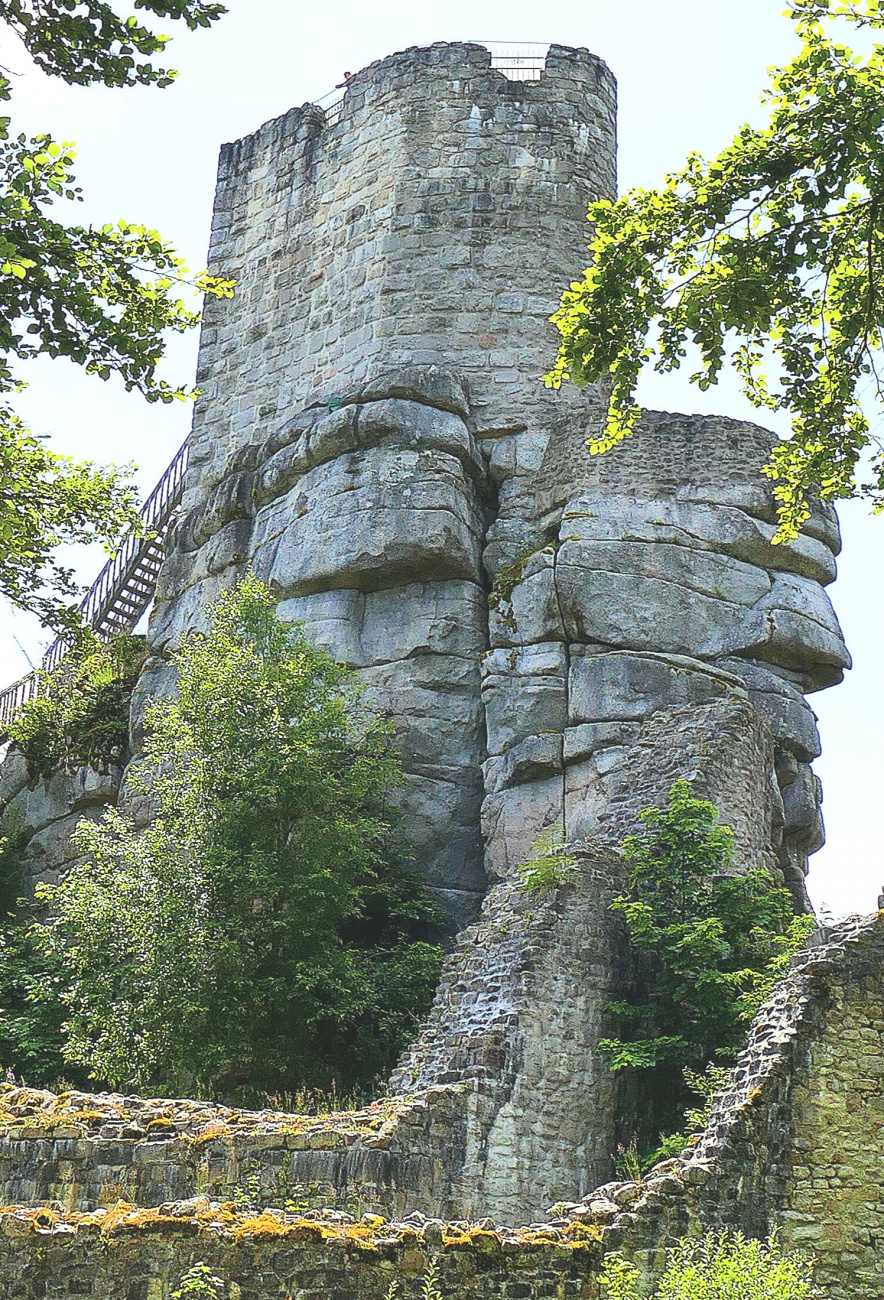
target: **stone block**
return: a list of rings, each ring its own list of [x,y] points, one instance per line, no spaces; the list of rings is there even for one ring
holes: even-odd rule
[[[739,678],[715,670],[698,660],[685,657],[616,652],[606,653],[588,651],[579,645],[571,648],[569,680],[569,724],[637,722],[656,712],[707,702],[744,691]]]
[[[552,642],[509,650],[497,649],[487,654],[483,666],[482,700],[485,708],[488,753],[492,755],[503,753],[518,741],[539,733],[548,732],[561,736],[567,721],[567,663],[565,646]]]
[[[485,863],[488,876],[493,880],[505,877],[531,856],[532,848],[540,835],[563,825],[563,784],[560,776],[533,781],[526,785],[500,791],[486,797],[482,806],[482,835],[485,847]]]
[[[737,651],[746,652],[768,640],[767,620],[756,606],[770,592],[771,582],[764,570],[712,553],[672,546],[641,543],[601,543],[563,542],[555,569],[568,640],[602,643],[613,647],[654,650],[697,657],[711,657]]]
[[[733,506],[663,497],[651,500],[597,492],[583,494],[567,504],[562,517],[561,539],[653,543],[714,552],[768,570],[797,573],[824,585],[834,580],[836,573],[834,556],[828,546],[814,538],[803,534],[785,543],[773,544],[776,527]]]
[[[765,719],[777,744],[785,746],[801,761],[810,762],[821,752],[816,716],[796,684],[785,672],[747,659],[723,659],[717,665],[728,672],[741,677],[745,681],[752,704]]]
[[[448,455],[377,447],[368,452],[349,454],[307,473],[287,496],[260,511],[256,519],[253,561],[256,573],[270,583],[282,598],[296,596],[331,587],[375,589],[397,583],[460,579],[479,580],[480,523],[460,461]]]
[[[478,767],[483,747],[483,722],[479,697],[479,666],[473,661],[448,655],[418,654],[413,657],[364,668],[359,675],[365,688],[364,703],[391,718],[407,769],[445,775],[461,768]]]
[[[823,689],[840,681],[846,668],[852,665],[836,616],[825,591],[811,580],[795,575],[777,574],[770,593],[758,606],[768,619],[769,633],[755,657],[801,673],[809,690]]]
[[[566,640],[556,581],[556,564],[555,555],[551,548],[544,548],[532,555],[524,564],[520,564],[519,578],[507,595],[496,597],[492,588],[492,597],[489,601],[489,638],[492,646],[519,646],[531,643]],[[509,563],[518,563],[524,556],[515,553]]]

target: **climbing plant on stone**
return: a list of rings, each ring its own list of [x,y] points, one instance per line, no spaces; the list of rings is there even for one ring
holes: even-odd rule
[[[742,875],[731,872],[732,830],[719,822],[714,804],[695,797],[690,783],[681,779],[670,788],[668,808],[649,807],[639,815],[645,829],[623,841],[622,848],[629,873],[628,889],[611,904],[612,910],[623,917],[636,961],[635,989],[631,997],[608,1004],[608,1013],[620,1027],[619,1035],[600,1041],[613,1069],[642,1071],[651,1114],[656,1114],[659,1128],[676,1127],[686,1098],[683,1067],[702,1072],[710,1063],[731,1060],[743,1038],[748,1021],[815,924],[811,917],[794,915],[791,896],[764,867],[752,867]]]
[[[766,128],[742,127],[731,144],[710,161],[695,154],[658,189],[635,189],[613,202],[605,200],[591,204],[591,266],[563,294],[555,320],[561,335],[560,350],[546,383],[557,387],[565,378],[584,385],[610,376],[612,387],[606,428],[591,448],[605,452],[633,431],[639,412],[634,398],[640,372],[649,363],[663,373],[680,367],[691,344],[699,351],[699,365],[691,379],[704,389],[715,383],[730,360],[755,407],[787,411],[792,421],[792,437],[775,445],[767,467],[780,513],[780,540],[794,535],[809,514],[808,498],[868,497],[878,512],[884,507],[884,458],[874,442],[861,400],[868,387],[881,402],[884,299],[879,290],[884,266],[884,45],[862,58],[827,34],[826,21],[836,16],[867,28],[884,28],[884,11],[877,0],[792,0],[788,8],[803,46],[790,64],[776,71],[766,96],[771,115]],[[870,447],[873,453],[867,482],[859,460]]]
[[[231,283],[206,273],[192,274],[170,243],[143,225],[123,219],[98,227],[67,224],[59,219],[63,204],[81,198],[73,173],[74,149],[44,133],[32,137],[12,131],[9,117],[0,117],[0,550],[0,594],[16,606],[36,612],[46,624],[63,628],[77,623],[69,605],[76,589],[70,572],[51,558],[59,544],[96,539],[108,542],[139,523],[124,471],[100,468],[52,453],[26,429],[13,410],[12,395],[23,386],[16,365],[38,355],[67,358],[103,380],[115,375],[150,401],[171,402],[194,394],[158,376],[167,331],[184,332],[199,323],[199,315],[178,295],[183,287],[198,295],[230,296]],[[43,71],[77,85],[170,85],[176,74],[149,62],[169,41],[134,18],[121,18],[102,0],[73,5],[63,0],[6,0],[0,4],[0,19],[14,30]],[[183,19],[189,27],[207,26],[224,12],[223,6],[195,0],[144,0],[137,6],[163,18]],[[0,74],[0,101],[11,99],[11,81]]]
[[[43,896],[55,911],[43,934],[49,951],[64,955],[70,968],[67,1057],[99,1078],[244,1098],[306,1086],[365,1085],[391,1065],[433,997],[442,951],[429,937],[433,914],[416,884],[390,852],[390,793],[400,777],[387,723],[363,708],[352,674],[279,619],[270,592],[251,577],[209,609],[209,632],[189,635],[174,654],[179,695],[150,705],[143,756],[133,785],[153,798],[157,815],[143,832],[113,809],[98,823],[81,823],[78,845],[86,860]]]

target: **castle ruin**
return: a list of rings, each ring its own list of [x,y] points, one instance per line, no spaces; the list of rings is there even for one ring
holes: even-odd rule
[[[394,55],[352,76],[334,114],[308,103],[221,151],[209,268],[237,281],[235,299],[206,305],[197,379],[200,388],[182,509],[159,577],[146,665],[132,707],[136,743],[145,700],[175,690],[168,652],[218,595],[252,569],[315,641],[358,670],[371,703],[392,716],[406,774],[401,826],[415,864],[457,933],[431,1016],[395,1072],[389,1109],[292,1135],[283,1116],[234,1125],[221,1109],[176,1102],[163,1143],[136,1123],[129,1139],[94,1098],[95,1121],[63,1140],[42,1121],[55,1102],[8,1098],[37,1116],[30,1137],[10,1121],[0,1147],[0,1179],[8,1205],[61,1201],[73,1217],[110,1203],[111,1189],[143,1208],[185,1203],[197,1193],[223,1202],[248,1175],[281,1200],[288,1180],[368,1188],[388,1213],[528,1224],[556,1200],[572,1205],[548,1241],[568,1243],[569,1223],[594,1227],[585,1239],[648,1249],[699,1222],[823,1234],[831,1296],[884,1296],[877,1245],[884,1222],[879,1196],[815,1196],[805,1157],[826,1097],[855,1084],[876,1115],[880,1070],[863,1054],[850,1070],[834,1052],[833,987],[849,1009],[849,1029],[881,1055],[876,922],[829,939],[792,978],[800,992],[761,1019],[738,1080],[697,1153],[659,1174],[655,1195],[609,1182],[629,1104],[598,1049],[605,1005],[623,980],[623,944],[607,907],[623,883],[617,845],[679,776],[690,779],[735,831],[735,866],[769,865],[805,911],[807,857],[822,844],[816,720],[805,696],[838,682],[850,660],[825,588],[833,581],[840,537],[834,511],[818,505],[797,540],[777,546],[774,497],[761,475],[774,435],[749,422],[646,411],[634,438],[601,458],[584,445],[604,414],[602,393],[543,388],[558,292],[584,260],[586,204],[616,194],[616,85],[606,65],[585,50],[552,45],[537,80],[510,80],[479,44],[439,44]],[[64,870],[72,822],[117,798],[123,774],[68,773],[30,789],[13,757],[0,775],[0,797],[21,807],[30,830],[34,880]],[[576,849],[575,884],[529,906],[514,875],[541,834],[553,830]],[[825,1178],[868,1191],[868,1164],[828,1152]],[[474,1285],[452,1265],[459,1295],[509,1297],[505,1269]],[[843,1291],[838,1243],[849,1236],[866,1289]],[[171,1272],[152,1257],[143,1300],[166,1300]],[[340,1296],[384,1296],[382,1274],[338,1286]],[[557,1296],[565,1274],[552,1264],[530,1294]],[[817,1091],[807,1059],[826,1059]],[[110,1300],[96,1269],[90,1296]],[[244,1271],[231,1296],[252,1297]],[[208,1123],[221,1125],[209,1142],[194,1144]],[[751,1109],[756,1091],[767,1107],[762,1123]]]

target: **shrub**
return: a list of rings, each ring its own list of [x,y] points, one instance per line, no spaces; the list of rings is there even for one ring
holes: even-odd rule
[[[184,1273],[170,1300],[220,1300],[225,1288],[223,1280],[214,1274],[204,1262],[200,1261]]]
[[[61,994],[70,986],[65,962],[56,954],[46,951],[41,941],[42,928],[25,917],[10,918],[0,925],[0,1074],[24,1078],[31,1085],[52,1087],[71,1072],[64,1056],[66,1037],[64,1026],[66,1012]],[[76,1071],[73,1084],[86,1084],[86,1072]]]
[[[561,830],[553,830],[542,835],[531,845],[532,857],[517,868],[519,888],[524,892],[546,894],[567,884],[577,868],[577,862],[566,845]]]
[[[129,710],[131,695],[146,656],[145,639],[140,636],[119,636],[104,644],[91,634],[82,634],[78,644],[72,648],[58,669],[44,679],[40,695],[28,703],[7,727],[10,737],[26,757],[30,777],[47,776],[62,766],[73,767],[84,764],[100,769],[126,758],[129,739]]]
[[[151,1083],[237,1098],[310,1087],[365,1085],[391,1065],[432,999],[443,955],[431,938],[432,910],[415,882],[390,851],[389,792],[401,778],[387,723],[363,708],[353,675],[277,618],[271,593],[252,577],[212,607],[208,633],[189,635],[174,655],[180,695],[149,707],[144,757],[133,783],[154,798],[157,815],[143,832],[112,808],[99,823],[80,823],[77,844],[85,859],[56,888],[42,892],[56,909],[45,933],[49,950],[69,960],[73,985],[64,995],[68,1016],[67,1058],[114,1083]]]
[[[800,1253],[782,1250],[774,1235],[765,1241],[748,1239],[741,1234],[711,1233],[697,1240],[684,1240],[666,1251],[663,1273],[650,1300],[814,1300],[821,1295],[814,1285],[812,1260]],[[640,1287],[640,1272],[619,1254],[607,1257],[600,1281],[602,1300],[642,1300],[648,1292]]]
[[[684,1067],[700,1074],[712,1063],[732,1060],[744,1038],[747,1023],[814,926],[813,918],[793,915],[791,896],[764,868],[754,867],[739,875],[731,870],[733,831],[720,823],[712,803],[695,798],[689,782],[677,781],[670,791],[668,808],[647,808],[640,817],[645,829],[622,843],[629,870],[629,887],[611,906],[624,918],[636,964],[636,986],[631,998],[609,1004],[608,1012],[621,1026],[620,1035],[601,1042],[613,1069],[643,1071],[643,1097],[658,1104],[661,1124],[675,1128],[686,1098],[682,1077]]]

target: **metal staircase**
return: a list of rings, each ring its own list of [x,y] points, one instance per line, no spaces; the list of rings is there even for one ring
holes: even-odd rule
[[[176,510],[182,499],[189,445],[186,440],[141,508],[142,530],[127,535],[80,603],[79,610],[85,624],[104,640],[133,630],[153,599],[159,572],[165,553],[164,542]],[[68,644],[64,638],[57,638],[46,652],[41,668],[20,679],[0,693],[0,741],[6,740],[6,726],[27,702],[39,695],[44,678],[59,665],[67,652]]]

